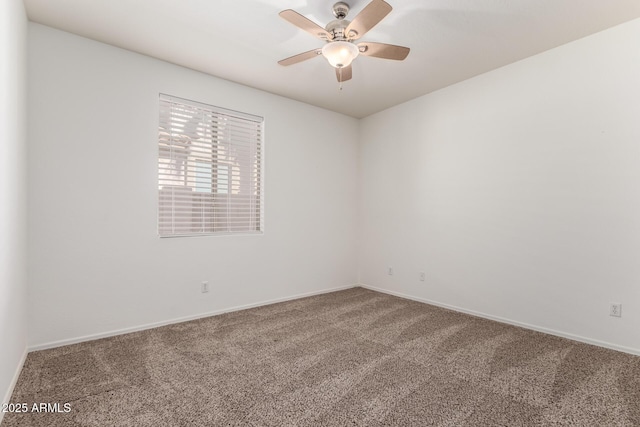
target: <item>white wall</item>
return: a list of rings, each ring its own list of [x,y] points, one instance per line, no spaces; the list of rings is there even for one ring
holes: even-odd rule
[[[640,48],[640,20],[636,20],[476,77],[361,120],[360,281],[370,286],[503,319],[640,353]],[[623,303],[622,319],[608,316],[610,302]],[[419,271],[426,271],[427,281],[419,282]],[[388,265],[396,268],[393,276],[386,275]]]
[[[0,2],[0,396],[6,403],[26,353],[27,345],[27,308],[26,245],[26,206],[27,202],[26,167],[26,65],[27,19],[21,0],[5,0]],[[0,411],[0,421],[3,415]]]
[[[287,297],[355,284],[357,280],[356,241],[356,177],[358,123],[355,119],[236,84],[36,24],[30,24],[29,95],[29,175],[30,345],[35,348],[85,337]],[[228,236],[158,239],[156,229],[158,96],[160,92],[265,117],[266,142],[265,185],[265,234],[261,236]],[[209,280],[212,292],[200,294],[200,281]],[[329,133],[341,138],[326,138]]]

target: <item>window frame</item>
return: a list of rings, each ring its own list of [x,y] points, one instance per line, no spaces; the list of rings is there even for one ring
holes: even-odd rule
[[[215,236],[228,235],[264,235],[264,219],[265,215],[264,202],[264,153],[265,149],[264,126],[264,117],[228,109],[166,94],[159,93],[159,103],[157,136],[157,181],[158,197],[156,206],[157,210],[157,234],[161,238]],[[231,137],[210,135],[211,163],[190,158],[192,153],[186,155],[182,172],[178,172],[174,180],[184,173],[184,185],[168,185],[166,177],[167,163],[163,164],[163,160],[170,162],[176,158],[163,156],[163,144],[162,131],[169,135],[169,147],[173,147],[174,136],[187,137],[187,133],[177,134],[172,130],[171,113],[166,113],[167,118],[163,116],[163,108],[170,109],[170,104],[202,110],[216,119],[212,121],[212,129],[220,124],[220,117],[249,122],[255,127],[255,134],[250,135],[250,144],[233,144]],[[205,198],[210,197],[210,214],[203,213],[199,231],[175,232],[176,216],[172,213],[176,211],[175,190],[188,192],[191,196],[191,208],[195,210],[199,202],[204,213]],[[238,217],[238,213],[230,214],[230,207],[238,207],[230,202],[235,197],[242,199],[240,187],[244,187],[246,180],[241,176],[249,177],[248,183],[249,191],[248,196],[249,202],[239,204],[246,211],[249,219],[242,215]],[[166,214],[163,214],[163,190],[171,190],[171,231],[167,232]],[[243,154],[249,161],[233,166],[231,151],[249,149],[249,152]],[[225,226],[216,218],[220,194],[226,201]],[[210,181],[203,180],[196,169],[198,163],[202,165],[210,165]],[[248,226],[233,230],[229,220],[238,219],[246,220]],[[221,162],[219,152],[226,138],[227,160]],[[194,166],[192,184],[188,179],[190,166]],[[219,170],[226,169],[225,177],[221,178]],[[201,191],[203,183],[211,191]],[[198,220],[194,221],[182,227],[194,226]],[[219,191],[223,184],[225,191]],[[169,148],[173,157],[173,148]],[[201,142],[207,137],[200,137]],[[169,125],[169,129],[163,125]]]

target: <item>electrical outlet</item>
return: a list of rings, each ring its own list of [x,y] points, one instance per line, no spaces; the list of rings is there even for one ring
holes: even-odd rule
[[[610,304],[610,316],[617,317],[621,317],[621,315],[622,305],[618,303],[614,303]]]
[[[207,281],[202,281],[201,284],[201,291],[202,293],[206,293],[209,292],[209,282]]]
[[[419,280],[424,282],[426,279],[426,273],[424,272],[420,272],[419,276]]]
[[[394,271],[393,267],[388,267],[388,275],[393,276],[394,272]]]

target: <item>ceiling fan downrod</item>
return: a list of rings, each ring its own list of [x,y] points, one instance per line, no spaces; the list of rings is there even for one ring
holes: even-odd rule
[[[351,22],[345,19],[351,7],[346,2],[338,2],[333,5],[332,11],[336,19],[330,22],[326,26],[326,31],[333,36],[331,40],[327,40],[328,44],[334,41],[347,41],[348,37],[346,30],[350,23]]]

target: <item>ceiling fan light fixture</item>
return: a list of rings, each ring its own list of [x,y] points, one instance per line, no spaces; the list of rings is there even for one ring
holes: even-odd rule
[[[349,66],[354,59],[358,56],[359,50],[357,46],[350,42],[346,41],[334,41],[326,44],[322,49],[322,54],[334,68],[341,68]]]

